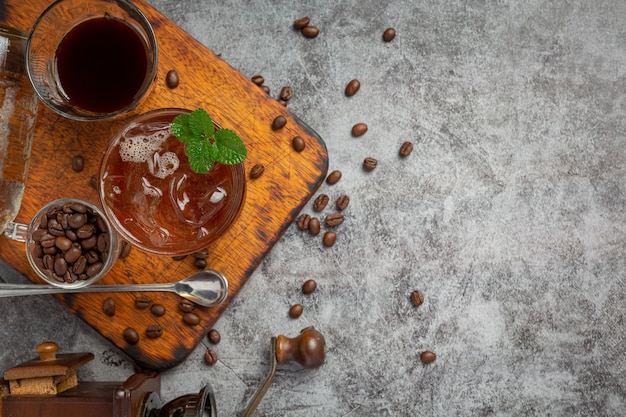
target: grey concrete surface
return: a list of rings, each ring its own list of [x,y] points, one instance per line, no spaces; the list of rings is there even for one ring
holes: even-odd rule
[[[215,389],[219,416],[237,416],[267,372],[269,337],[279,334],[294,335],[311,324],[324,333],[329,347],[325,366],[308,372],[295,365],[282,365],[256,416],[626,416],[626,136],[626,1],[483,0],[479,1],[252,1],[150,0],[151,4],[248,77],[261,73],[275,96],[286,84],[295,90],[289,106],[327,141],[331,168],[343,171],[340,183],[319,189],[333,199],[345,192],[352,200],[332,249],[292,225],[216,325],[222,336],[216,366],[205,366],[202,357],[209,344],[203,342],[184,364],[163,374],[163,399],[196,392],[207,382]],[[54,338],[67,350],[92,350],[97,358],[81,372],[82,379],[125,379],[133,369],[108,342],[47,297],[0,300],[1,327],[0,364],[4,369],[31,357],[32,347],[44,338]],[[293,20],[307,15],[322,32],[313,40],[291,29]],[[318,281],[318,291],[308,297],[300,294],[300,285],[309,277]],[[361,80],[361,91],[349,99],[342,92],[351,78]],[[350,128],[359,121],[369,124],[369,131],[360,138],[351,137]],[[425,303],[415,309],[408,298],[415,288],[424,291]],[[303,303],[304,313],[297,321],[286,316],[290,304]],[[416,145],[410,157],[399,159],[398,148],[407,139]],[[361,162],[367,156],[379,159],[376,171],[364,172]],[[380,37],[387,26],[397,29],[397,39],[385,44]],[[419,354],[428,349],[438,355],[436,362],[422,365]],[[25,280],[5,267],[0,272],[5,281]]]

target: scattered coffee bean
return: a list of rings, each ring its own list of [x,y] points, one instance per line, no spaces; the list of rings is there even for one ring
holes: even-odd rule
[[[287,101],[284,100],[279,98],[279,99],[276,100],[282,105],[286,107],[287,105]]]
[[[269,87],[270,86],[265,85],[261,85],[260,87],[262,91],[263,91],[267,94],[269,95],[271,91]]]
[[[84,167],[84,159],[81,155],[77,155],[72,158],[72,168],[75,172],[79,172],[83,171]]]
[[[208,264],[206,260],[207,259],[200,259],[196,258],[195,260],[194,258],[194,267],[198,269],[202,270],[206,268]]]
[[[331,231],[326,231],[323,237],[323,242],[324,246],[328,247],[332,247],[335,244],[336,240],[336,233]]]
[[[208,332],[207,337],[210,343],[214,344],[218,344],[221,340],[221,336],[219,332],[215,329],[212,329]]]
[[[166,310],[164,306],[160,304],[154,304],[150,307],[151,313],[158,317],[164,316],[163,315],[165,314]]]
[[[318,212],[322,211],[327,205],[329,201],[329,196],[325,194],[319,194],[314,201],[313,205],[313,209]]]
[[[374,170],[377,166],[377,161],[376,159],[371,157],[368,157],[364,159],[363,166],[364,169],[370,171]]]
[[[179,308],[182,312],[187,313],[188,313],[194,310],[195,306],[196,305],[192,302],[188,300],[181,300],[179,304]]]
[[[319,234],[321,230],[321,225],[320,220],[316,217],[311,217],[308,225],[309,233],[314,236]]]
[[[343,223],[344,219],[344,215],[340,213],[331,213],[326,216],[325,220],[325,224],[330,227],[334,227],[339,225]]]
[[[208,249],[207,248],[203,248],[205,249],[202,249],[193,253],[193,257],[196,259],[207,259],[209,255]]]
[[[176,255],[178,256],[174,256],[171,258],[175,261],[181,261],[187,258],[187,255]]]
[[[366,123],[356,123],[352,128],[351,132],[354,137],[359,137],[363,135],[367,132],[368,128],[368,127]]]
[[[292,145],[293,149],[297,152],[302,152],[305,148],[305,142],[303,138],[299,136],[297,136],[292,139]]]
[[[436,359],[436,355],[434,352],[430,351],[425,351],[421,353],[420,357],[423,363],[428,364],[434,362]]]
[[[147,337],[151,339],[155,339],[161,337],[163,333],[163,331],[161,327],[157,325],[152,325],[148,327],[147,326],[145,333]]]
[[[307,26],[310,22],[310,18],[308,17],[304,17],[302,18],[296,19],[294,22],[294,28],[300,30]]]
[[[103,305],[103,311],[107,316],[111,316],[111,317],[115,315],[115,301],[110,297],[109,297],[104,300]]]
[[[407,141],[405,141],[401,146],[399,152],[399,154],[403,157],[410,155],[413,150],[413,145],[411,142]]]
[[[166,84],[168,88],[172,89],[176,88],[179,84],[179,79],[178,74],[176,70],[171,70],[167,72],[166,77]]]
[[[198,325],[200,322],[200,317],[194,313],[189,312],[184,314],[183,315],[183,322],[188,325],[193,326]]]
[[[259,178],[262,175],[264,171],[264,165],[260,163],[256,163],[252,168],[250,172],[250,178],[253,179]]]
[[[327,178],[326,181],[328,184],[333,185],[335,184],[341,179],[342,175],[341,171],[337,170],[335,170],[330,173]]]
[[[317,287],[317,284],[315,280],[311,279],[310,279],[306,281],[305,281],[302,286],[302,292],[305,294],[309,294],[315,291]]]
[[[320,32],[319,28],[316,27],[316,26],[308,25],[301,29],[302,34],[307,38],[314,38],[318,36]]]
[[[292,98],[293,94],[293,91],[291,87],[289,86],[283,86],[281,90],[279,95],[280,99],[285,100],[283,101],[288,101]]]
[[[254,75],[251,79],[251,81],[255,84],[259,86],[262,86],[264,83],[264,77],[260,75]]]
[[[345,89],[345,95],[349,97],[353,96],[357,93],[360,88],[360,82],[356,79],[352,79],[354,80],[349,81]]]
[[[208,349],[205,353],[204,358],[205,362],[209,365],[213,365],[217,363],[218,358],[217,353],[213,350],[212,349]]]
[[[396,33],[395,29],[391,28],[387,28],[383,33],[383,39],[385,42],[389,42],[393,40],[395,38],[396,34]]]
[[[92,188],[97,189],[98,181],[96,176],[94,175],[93,174],[90,178],[89,184]]]
[[[291,306],[289,310],[289,315],[290,317],[295,319],[299,317],[300,317],[303,312],[303,306],[300,304],[295,304]]]
[[[119,259],[123,259],[128,257],[130,254],[131,248],[132,248],[130,244],[126,241],[122,240],[120,244],[120,248]]]
[[[414,290],[410,295],[410,299],[413,305],[416,306],[420,306],[424,301],[424,294],[420,291],[418,290]]]
[[[136,298],[134,303],[136,308],[142,310],[148,308],[152,303],[152,301],[150,297],[146,296],[140,296]]]
[[[347,208],[350,202],[350,200],[349,196],[345,195],[342,195],[337,199],[336,204],[336,208],[341,211],[342,211]]]
[[[136,330],[130,327],[126,328],[123,332],[123,337],[127,343],[132,345],[136,344],[139,340],[139,335]]]
[[[286,125],[287,121],[285,117],[281,115],[279,116],[277,116],[273,121],[271,126],[273,130],[277,130],[281,129]]]
[[[307,230],[309,227],[310,220],[311,218],[309,214],[302,214],[298,219],[298,223],[297,223],[300,230]]]

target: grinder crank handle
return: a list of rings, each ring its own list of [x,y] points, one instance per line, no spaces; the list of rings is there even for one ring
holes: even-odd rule
[[[299,336],[291,338],[281,335],[277,337],[272,337],[270,343],[270,369],[264,381],[255,393],[241,417],[251,417],[272,383],[275,375],[277,364],[282,364],[293,361],[300,363],[303,367],[312,369],[320,367],[323,363],[325,358],[326,348],[325,339],[321,333],[311,326],[302,330]]]

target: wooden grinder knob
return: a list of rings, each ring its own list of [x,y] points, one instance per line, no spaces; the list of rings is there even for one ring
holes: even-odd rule
[[[291,361],[295,361],[299,363],[305,368],[319,368],[323,363],[325,358],[326,348],[325,339],[321,333],[311,326],[302,330],[297,337],[291,338],[281,335],[277,336],[276,341],[276,356],[278,364],[283,364]]]
[[[52,342],[43,342],[36,347],[36,350],[39,356],[41,361],[54,361],[56,358],[56,353],[60,347],[56,343]]]

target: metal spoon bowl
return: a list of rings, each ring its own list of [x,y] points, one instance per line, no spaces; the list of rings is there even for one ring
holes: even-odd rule
[[[5,297],[48,294],[71,293],[127,292],[147,292],[151,291],[172,292],[201,306],[212,307],[219,305],[225,300],[228,294],[228,282],[222,274],[214,270],[203,270],[176,282],[168,283],[140,284],[98,285],[94,285],[78,288],[65,288],[48,285],[0,283],[0,297]]]

